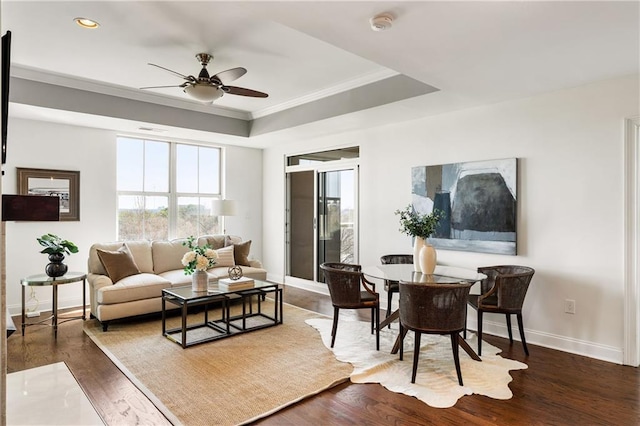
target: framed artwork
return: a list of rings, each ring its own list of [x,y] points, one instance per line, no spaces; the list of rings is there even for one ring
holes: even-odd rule
[[[17,168],[18,195],[25,195],[48,196],[57,196],[60,200],[60,221],[79,221],[79,189],[80,171],[68,171],[39,169]]]
[[[516,255],[517,243],[517,158],[459,163],[429,166],[412,167],[412,206],[418,213],[430,213],[435,209],[441,210],[442,217],[429,241],[435,248],[512,255]]]

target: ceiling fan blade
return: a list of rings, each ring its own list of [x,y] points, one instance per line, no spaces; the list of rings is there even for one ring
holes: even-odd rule
[[[238,67],[219,72],[210,78],[214,83],[225,84],[235,80],[246,74],[247,70],[242,67]]]
[[[186,76],[177,72],[161,66],[152,63],[148,63],[148,65],[156,67],[171,73],[180,77],[186,80],[190,80],[194,78],[190,76]]]
[[[186,87],[187,83],[184,83],[180,85],[161,86],[156,86],[142,87],[139,89],[147,89],[164,88],[173,88],[178,87],[182,88]]]
[[[254,90],[240,87],[232,86],[223,86],[222,88],[224,92],[230,94],[243,96],[254,97],[264,98],[268,97],[268,94]]]

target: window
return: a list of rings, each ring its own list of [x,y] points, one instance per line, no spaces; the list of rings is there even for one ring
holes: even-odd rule
[[[221,228],[218,217],[213,215],[212,208],[213,200],[221,198],[221,149],[217,148],[158,141],[119,137],[117,143],[118,235],[118,239],[166,239],[215,233],[220,233]]]

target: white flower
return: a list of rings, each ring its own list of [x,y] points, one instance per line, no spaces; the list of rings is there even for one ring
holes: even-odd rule
[[[186,253],[185,253],[181,261],[181,262],[184,266],[188,266],[192,261],[196,260],[196,255],[195,251],[190,251]]]
[[[217,260],[218,258],[218,256],[217,251],[216,251],[212,249],[206,249],[205,253],[204,254],[208,259]]]
[[[203,271],[207,269],[209,265],[210,260],[205,256],[201,255],[197,255],[196,258],[196,262],[195,269]]]

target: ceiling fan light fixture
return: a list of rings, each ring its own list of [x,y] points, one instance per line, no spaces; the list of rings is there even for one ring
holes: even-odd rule
[[[212,85],[202,84],[190,84],[183,88],[184,92],[195,99],[199,101],[206,102],[212,102],[220,98],[224,94],[223,90],[222,90],[217,87]]]
[[[91,19],[80,17],[76,17],[78,18],[74,18],[74,23],[75,21],[80,27],[90,29],[95,29],[99,27],[100,25],[98,22]]]

